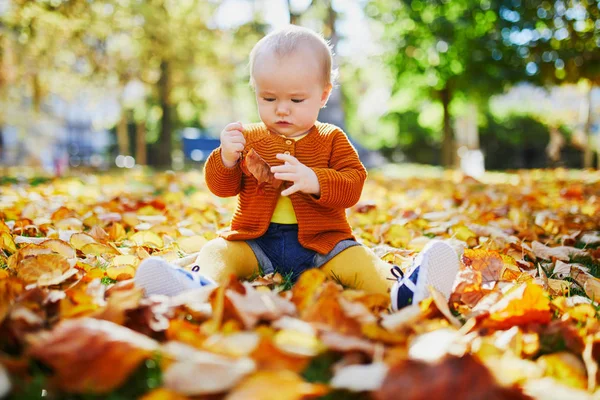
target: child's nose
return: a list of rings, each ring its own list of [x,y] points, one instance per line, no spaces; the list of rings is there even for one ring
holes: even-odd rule
[[[277,106],[276,110],[276,114],[280,116],[289,115],[289,108],[285,105],[281,103],[280,102]]]

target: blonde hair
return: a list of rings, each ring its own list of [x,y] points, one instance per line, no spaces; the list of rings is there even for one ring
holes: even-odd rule
[[[322,36],[309,29],[294,25],[289,25],[286,27],[272,32],[267,35],[257,42],[250,53],[249,62],[250,84],[254,89],[255,83],[253,75],[255,62],[258,56],[268,51],[272,52],[279,57],[288,55],[295,51],[303,45],[308,45],[311,50],[315,51],[322,63],[322,73],[324,86],[330,84],[333,86],[337,77],[337,69],[333,67],[333,55],[331,46]]]

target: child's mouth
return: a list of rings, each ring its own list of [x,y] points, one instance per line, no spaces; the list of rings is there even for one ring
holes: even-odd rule
[[[275,123],[278,125],[292,125],[288,122],[284,121],[279,121]]]

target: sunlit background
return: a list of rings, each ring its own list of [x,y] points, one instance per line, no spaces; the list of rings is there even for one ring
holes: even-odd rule
[[[180,169],[197,167],[218,144],[218,134],[229,121],[256,122],[258,117],[248,80],[247,55],[256,41],[269,31],[293,22],[320,32],[334,45],[340,81],[319,120],[343,126],[369,168],[391,163],[419,163],[461,168],[476,177],[486,170],[555,167],[596,167],[600,133],[600,0],[510,0],[502,1],[480,0],[221,0],[113,0],[30,1],[0,0],[0,161],[3,167],[28,166],[59,175],[74,169],[103,170],[147,165],[159,168]]]

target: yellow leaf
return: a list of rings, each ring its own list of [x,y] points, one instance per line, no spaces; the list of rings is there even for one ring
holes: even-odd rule
[[[383,234],[383,238],[386,244],[388,244],[393,247],[400,248],[406,247],[412,238],[412,233],[405,227],[401,225],[394,224],[389,227],[389,229]]]
[[[587,388],[587,376],[585,366],[581,359],[573,354],[565,352],[544,355],[538,358],[537,363],[545,369],[545,375],[555,378],[563,384],[576,388],[585,389]]]
[[[131,266],[121,266],[119,267],[109,267],[106,271],[106,275],[110,278],[118,281],[130,279],[134,277],[135,273],[135,269]]]
[[[119,251],[114,248],[113,247],[98,243],[90,243],[83,246],[80,250],[86,255],[94,255],[99,256],[107,254],[113,254],[120,255]]]
[[[278,371],[261,371],[245,379],[239,384],[227,395],[226,400],[297,400],[320,397],[324,395],[329,391],[326,385],[307,383],[295,373],[287,370],[282,370]]]
[[[7,251],[12,254],[16,252],[17,250],[16,245],[14,242],[10,233],[1,230],[0,235],[0,240],[1,248]]]
[[[112,260],[112,264],[114,267],[125,266],[132,266],[136,267],[139,263],[139,258],[133,255],[117,255],[119,256],[115,256]]]
[[[134,234],[130,239],[135,242],[139,246],[145,246],[145,247],[161,249],[164,245],[163,241],[156,233],[149,231],[141,231]]]
[[[198,235],[193,236],[179,238],[177,241],[181,250],[188,254],[193,254],[191,253],[199,252],[204,245],[208,241],[205,237]]]
[[[70,238],[70,242],[71,246],[77,250],[81,250],[85,245],[93,243],[97,243],[95,239],[89,235],[85,233],[76,233],[71,236]]]

